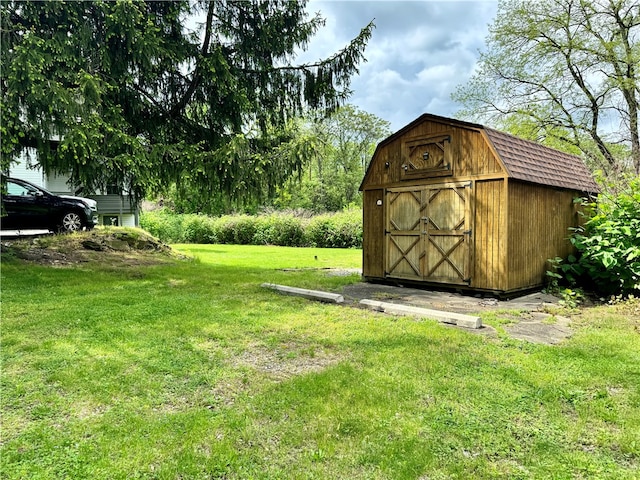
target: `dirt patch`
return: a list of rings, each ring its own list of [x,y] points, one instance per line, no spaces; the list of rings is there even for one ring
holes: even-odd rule
[[[340,276],[361,275],[361,269],[357,268],[344,268],[322,267],[310,267],[306,268],[285,268],[280,271],[287,272],[317,271],[323,271],[329,276]]]
[[[251,345],[245,351],[231,359],[230,363],[234,366],[244,366],[252,368],[266,374],[273,379],[280,381],[299,375],[314,372],[319,372],[343,360],[342,356],[321,348],[301,347],[287,344],[274,349],[267,348],[260,345]]]
[[[534,312],[519,319],[511,324],[504,327],[506,332],[512,337],[534,343],[553,345],[560,343],[567,338],[571,336],[573,332],[570,326],[571,323],[569,318],[561,316],[554,316],[540,312]]]
[[[252,343],[240,353],[227,357],[224,362],[231,367],[240,371],[246,369],[261,374],[268,382],[282,382],[297,376],[322,371],[346,359],[346,355],[331,351],[323,347],[294,342],[279,345],[271,348],[261,344]],[[209,393],[213,401],[207,408],[214,408],[221,405],[231,406],[242,393],[255,386],[250,378],[255,378],[241,374],[222,379]],[[202,345],[204,349],[210,351],[218,351],[209,345]]]
[[[91,231],[66,234],[38,236],[33,238],[3,239],[0,245],[0,250],[3,259],[16,258],[37,264],[61,267],[70,266],[92,262],[104,262],[112,266],[121,265],[128,266],[157,264],[166,262],[177,257],[168,246],[162,243],[142,230],[138,229],[119,227],[97,228]]]

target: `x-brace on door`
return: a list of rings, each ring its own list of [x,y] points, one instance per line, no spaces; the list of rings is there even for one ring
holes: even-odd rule
[[[388,277],[468,285],[470,281],[471,228],[471,182],[463,183],[449,183],[415,187],[391,189],[387,190],[386,273]]]

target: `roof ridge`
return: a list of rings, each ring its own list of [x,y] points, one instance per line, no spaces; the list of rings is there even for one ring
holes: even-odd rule
[[[578,155],[554,148],[535,140],[532,140],[518,136],[514,134],[497,129],[492,127],[482,126],[485,130],[494,132],[500,135],[510,137],[519,141],[531,144],[541,148],[565,155],[582,160],[582,158]]]

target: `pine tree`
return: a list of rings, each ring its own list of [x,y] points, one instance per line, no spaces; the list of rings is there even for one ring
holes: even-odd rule
[[[161,1],[120,0],[81,2],[3,1],[1,5],[2,135],[2,169],[25,148],[34,147],[45,173],[71,173],[72,181],[92,191],[117,183],[137,199],[175,183],[196,186],[202,194],[224,191],[237,196],[256,196],[289,177],[299,166],[299,159],[269,154],[289,138],[287,123],[309,107],[331,112],[349,97],[349,80],[357,71],[374,24],[367,25],[345,48],[329,58],[310,64],[294,64],[296,52],[306,47],[325,20],[318,14],[308,17],[304,1],[273,0]]]

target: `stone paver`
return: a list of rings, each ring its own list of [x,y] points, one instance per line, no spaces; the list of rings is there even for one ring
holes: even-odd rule
[[[558,298],[542,292],[532,293],[507,300],[502,300],[490,297],[467,295],[452,292],[427,290],[400,286],[362,282],[344,287],[342,294],[347,304],[357,304],[363,299],[371,299],[384,302],[449,312],[477,315],[490,311],[514,312],[518,314],[506,315],[514,322],[504,327],[505,331],[513,338],[534,343],[556,345],[572,335],[570,319],[565,317],[555,317],[545,312],[549,307],[558,306]],[[495,335],[495,329],[483,324],[481,328],[467,331],[483,334]]]

